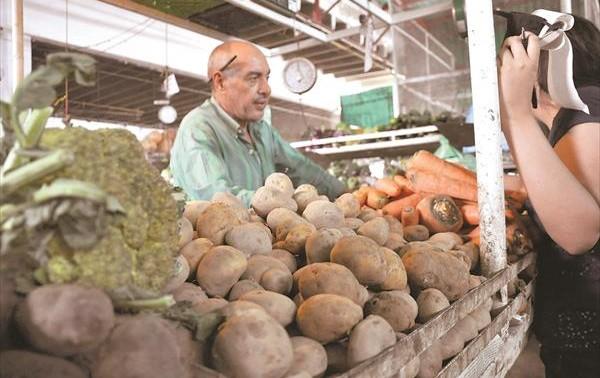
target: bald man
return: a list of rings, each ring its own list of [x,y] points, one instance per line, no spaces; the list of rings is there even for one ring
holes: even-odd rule
[[[333,199],[345,191],[343,184],[289,145],[263,118],[271,92],[268,82],[270,71],[266,58],[258,48],[249,42],[234,40],[223,43],[213,50],[208,60],[208,76],[211,83],[212,97],[186,115],[180,125],[171,153],[170,167],[176,185],[181,187],[191,199],[209,200],[216,192],[229,192],[240,198],[248,206],[255,190],[262,186],[267,176],[274,172],[285,172],[297,186],[304,183],[311,183],[322,193]]]

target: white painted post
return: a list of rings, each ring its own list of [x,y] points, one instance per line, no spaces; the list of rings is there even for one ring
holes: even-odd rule
[[[503,168],[502,163],[499,100],[493,15],[492,10],[492,0],[467,0],[466,5],[471,83],[474,113],[475,140],[477,164],[478,196],[480,213],[481,243],[481,264],[483,276],[488,277],[506,266],[506,230],[504,212]]]
[[[12,0],[12,22],[11,26],[12,44],[12,55],[13,59],[12,66],[13,73],[12,77],[13,91],[24,77],[24,54],[23,33],[24,35],[23,26],[23,0]]]
[[[566,13],[572,13],[572,1],[570,0],[561,0],[560,2],[560,6],[561,12]]]

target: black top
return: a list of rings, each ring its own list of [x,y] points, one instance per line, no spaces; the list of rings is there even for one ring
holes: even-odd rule
[[[538,252],[538,274],[535,301],[535,334],[544,346],[567,351],[593,352],[600,351],[600,239],[588,253],[576,256],[570,255],[546,234],[544,238],[536,248]],[[577,89],[581,98],[589,106],[590,114],[568,109],[561,109],[555,118],[548,137],[550,143],[553,147],[571,128],[579,124],[593,122],[600,122],[600,86],[588,86]],[[534,218],[542,230],[543,228],[534,213]]]

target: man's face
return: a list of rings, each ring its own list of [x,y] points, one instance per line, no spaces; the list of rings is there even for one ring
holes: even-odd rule
[[[241,52],[232,63],[229,67],[222,71],[222,80],[217,81],[217,98],[220,104],[228,114],[238,122],[256,122],[262,118],[264,110],[268,103],[271,91],[268,81],[270,71],[266,60],[260,51],[251,50],[248,52]]]

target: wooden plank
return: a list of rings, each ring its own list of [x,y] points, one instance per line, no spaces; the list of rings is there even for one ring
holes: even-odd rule
[[[479,354],[488,344],[494,337],[502,332],[503,328],[507,327],[510,320],[517,312],[526,301],[533,289],[533,281],[526,286],[524,290],[515,297],[493,320],[490,324],[457,355],[444,367],[437,377],[442,378],[450,378],[459,376],[462,371],[472,362],[477,358]]]
[[[428,322],[378,355],[337,376],[338,377],[388,377],[397,374],[399,370],[411,360],[425,350],[436,340],[454,326],[458,320],[471,312],[485,300],[502,288],[520,272],[535,261],[535,254],[530,253],[515,263],[500,271],[477,287],[473,289],[446,309],[438,314]]]

